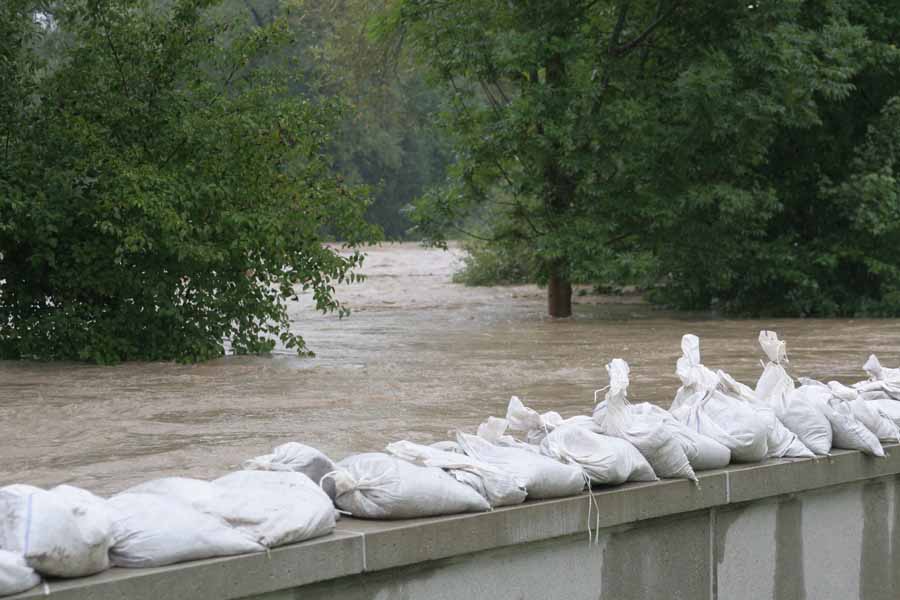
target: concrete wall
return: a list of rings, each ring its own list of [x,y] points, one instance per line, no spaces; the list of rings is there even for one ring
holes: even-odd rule
[[[855,452],[838,452],[831,459],[779,461],[702,473],[700,487],[685,481],[634,484],[593,491],[600,513],[593,544],[588,541],[588,495],[551,501],[533,502],[488,513],[386,523],[344,519],[334,535],[263,554],[195,562],[161,569],[115,570],[84,580],[50,584],[51,596],[74,600],[198,598],[221,600],[245,598],[264,600],[511,599],[688,599],[883,600],[900,598],[900,492],[900,447],[892,446],[886,459],[869,458]],[[590,528],[596,526],[597,510],[592,508]],[[39,588],[22,597],[36,597],[44,593]]]

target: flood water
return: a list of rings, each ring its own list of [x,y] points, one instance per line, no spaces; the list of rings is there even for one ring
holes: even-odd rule
[[[111,367],[0,361],[0,484],[24,482],[45,486],[69,482],[106,495],[151,478],[169,475],[213,477],[233,468],[246,458],[269,452],[274,445],[293,440],[316,446],[336,459],[353,452],[382,449],[389,441],[408,439],[425,443],[447,438],[448,430],[472,429],[488,415],[501,416],[512,393],[539,410],[556,410],[567,416],[591,412],[593,390],[607,384],[604,366],[612,357],[624,357],[632,366],[631,399],[668,405],[679,384],[673,372],[683,332],[699,334],[704,362],[753,386],[761,371],[757,334],[761,328],[775,329],[787,340],[793,375],[854,382],[865,377],[860,366],[873,351],[890,367],[900,363],[900,320],[728,320],[658,311],[630,298],[576,297],[575,318],[555,322],[544,317],[544,292],[532,286],[468,288],[449,282],[461,254],[402,244],[371,249],[364,270],[369,280],[337,290],[354,313],[347,319],[315,314],[306,298],[292,307],[294,326],[318,355],[310,360],[282,353],[267,357],[231,357],[193,366],[158,363],[131,363]]]

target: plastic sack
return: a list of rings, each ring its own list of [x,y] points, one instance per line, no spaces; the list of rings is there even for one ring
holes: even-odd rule
[[[40,583],[40,578],[31,567],[29,567],[23,555],[10,551],[0,549],[0,596],[11,595],[26,591]]]
[[[468,456],[506,472],[524,485],[529,498],[538,499],[563,497],[577,494],[585,488],[585,480],[581,467],[564,464],[544,455],[520,448],[495,445],[482,437],[459,432],[456,437],[458,442]]]
[[[201,512],[221,519],[261,545],[270,548],[328,534],[335,526],[333,505],[330,498],[304,474],[291,472],[239,471],[212,482],[195,479],[172,477],[149,481],[129,489],[124,493],[155,494],[180,500]]]
[[[693,334],[685,334],[681,340],[682,357],[677,360],[676,367],[676,373],[683,385],[677,390],[676,395],[671,405],[670,410],[678,409],[690,398],[699,393],[705,392],[716,387],[718,379],[715,373],[703,365],[700,360],[700,353],[699,338]]]
[[[852,386],[859,391],[862,400],[889,400],[900,401],[900,369],[884,368],[873,353],[862,367],[870,377],[866,380],[855,384]]]
[[[481,438],[493,444],[500,446],[517,448],[528,451],[533,453],[540,454],[540,450],[539,445],[521,441],[506,433],[510,424],[505,418],[487,417],[489,418],[478,426],[476,435]]]
[[[279,471],[290,471],[304,474],[315,483],[318,484],[322,477],[335,469],[335,463],[323,453],[315,448],[295,442],[289,442],[276,447],[271,454],[261,456],[244,461],[241,469],[248,470]]]
[[[128,492],[117,495],[107,500],[114,513],[114,543],[110,551],[111,562],[116,566],[130,568],[154,567],[200,559],[257,552],[266,549],[248,533],[234,528],[223,519],[197,510],[182,500],[154,493],[134,493]]]
[[[900,401],[900,381],[862,381],[852,386],[859,391],[860,398],[864,400],[879,400]]]
[[[443,451],[456,453],[461,454],[466,454],[456,441],[448,440],[432,443],[430,447]]]
[[[783,367],[788,361],[785,342],[778,339],[777,332],[761,330],[758,338],[759,344],[769,361],[758,381],[755,393],[756,397],[762,401],[771,401],[776,397],[786,397],[796,387],[793,380]],[[765,382],[765,389],[760,391],[760,382]]]
[[[603,484],[619,484],[628,481],[656,481],[658,478],[650,465],[641,453],[631,443],[619,438],[596,433],[572,423],[555,429],[548,434],[541,443],[541,449],[544,454],[554,459],[581,467],[592,483]]]
[[[753,407],[742,401],[714,389],[704,393],[699,393],[688,399],[678,408],[670,411],[680,421],[690,428],[719,442],[730,450],[732,460],[739,462],[757,462],[766,458],[768,451],[767,441],[768,425]]]
[[[491,417],[479,426],[477,434],[496,444],[513,447],[517,447],[540,453],[539,445],[548,433],[558,427],[565,425],[576,425],[584,427],[596,433],[600,433],[599,427],[591,417],[586,415],[578,415],[565,419],[558,413],[554,411],[540,413],[524,405],[518,397],[513,396],[509,403],[506,419],[499,419]],[[517,432],[523,435],[526,441],[520,441],[504,433],[508,430]]]
[[[838,400],[834,402],[832,393],[828,386],[817,384],[799,386],[793,393],[793,397],[804,399],[815,406],[826,418],[831,426],[833,438],[832,447],[853,450],[858,450],[870,455],[884,457],[884,451],[876,436],[857,419],[848,403]]]
[[[613,359],[606,367],[610,380],[610,387],[606,394],[607,412],[601,426],[605,434],[625,440],[634,446],[645,458],[656,475],[663,478],[682,478],[697,481],[697,478],[685,453],[680,440],[662,420],[649,413],[633,412],[627,399],[627,390],[629,383],[629,367],[623,359]]]
[[[876,355],[870,355],[863,368],[869,376],[870,381],[900,382],[900,368],[886,368],[882,366]]]
[[[494,507],[518,504],[525,500],[527,493],[524,483],[502,470],[464,454],[444,451],[431,447],[417,444],[407,441],[400,441],[389,444],[386,448],[387,452],[404,460],[425,466],[443,469],[459,481],[471,487],[480,494]]]
[[[769,404],[758,399],[753,389],[735,380],[722,370],[718,370],[717,374],[719,378],[719,389],[732,396],[740,399],[754,408],[767,425],[767,457],[774,458],[790,457],[795,458],[812,458],[816,455],[802,443],[798,436],[787,428],[776,415],[774,408]]]
[[[874,407],[883,415],[890,419],[900,427],[900,402],[888,399],[878,399],[876,400],[863,400],[869,405]]]
[[[240,526],[256,535],[260,543],[270,548],[285,544],[298,542],[329,534],[335,528],[336,514],[332,500],[320,487],[304,474],[297,472],[272,472],[243,470],[230,473],[213,481],[213,485],[243,494],[252,493],[245,498],[255,503],[257,523],[244,522]],[[240,516],[245,518],[252,515],[245,512]]]
[[[632,412],[651,415],[656,418],[662,420],[679,441],[690,464],[695,471],[722,468],[728,465],[731,461],[731,454],[729,449],[715,440],[699,433],[680,422],[668,411],[658,406],[646,402],[629,405]],[[607,403],[605,399],[595,407],[593,419],[601,425],[607,413]]]
[[[892,417],[881,409],[878,404],[868,402],[861,399],[858,390],[830,380],[827,385],[835,398],[848,403],[855,417],[882,442],[889,442],[893,443],[900,442],[900,428]]]
[[[0,522],[0,547],[23,555],[28,565],[43,575],[59,577],[79,577],[101,572],[109,567],[108,551],[112,542],[113,526],[112,515],[104,500],[82,489],[64,485],[48,491],[25,485],[13,485],[0,489],[0,513],[5,516]]]
[[[528,407],[524,406],[521,400],[516,396],[512,396],[509,402],[507,410],[506,420],[509,430],[525,433],[525,442],[532,444],[539,444],[545,435],[561,424],[563,420],[560,414],[554,411],[549,411],[542,414]]]
[[[335,505],[355,517],[374,519],[397,519],[423,517],[490,510],[490,506],[483,496],[467,485],[461,483],[440,468],[419,466],[383,453],[365,453],[349,457],[338,463],[336,471],[325,476],[334,480],[335,492]]]
[[[759,402],[772,408],[779,421],[791,432],[795,434],[801,443],[815,455],[827,455],[831,451],[833,436],[831,425],[822,413],[804,397],[794,393],[795,387],[793,379],[786,371],[783,364],[787,363],[785,342],[778,340],[776,332],[760,331],[759,343],[769,360],[756,385],[755,396]]]

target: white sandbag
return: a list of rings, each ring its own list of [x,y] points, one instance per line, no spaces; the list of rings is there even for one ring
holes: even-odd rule
[[[715,387],[719,381],[716,374],[702,364],[700,360],[700,353],[699,338],[692,334],[685,334],[681,340],[682,356],[676,363],[676,373],[683,385],[678,389],[675,397],[671,405],[670,410],[678,409],[690,398]]]
[[[857,419],[847,402],[831,403],[832,413],[825,413],[831,423],[834,434],[833,445],[838,448],[858,450],[872,456],[881,457],[885,456],[884,450],[876,435],[866,427]]]
[[[440,468],[419,466],[383,453],[365,453],[346,458],[338,463],[336,471],[325,477],[334,480],[335,492],[335,505],[357,518],[382,519],[401,519],[490,510],[490,506],[483,496],[467,485],[461,483]]]
[[[512,396],[508,405],[506,419],[509,430],[524,433],[526,443],[539,444],[545,435],[561,424],[563,420],[560,414],[554,411],[549,411],[542,414],[528,407],[524,406],[521,400],[516,396]]]
[[[15,552],[0,549],[0,596],[11,595],[26,591],[40,583],[40,578],[31,567],[29,567],[23,555]]]
[[[847,402],[851,408],[853,416],[868,429],[873,433],[880,442],[891,443],[896,443],[900,442],[900,428],[894,420],[887,414],[880,410],[878,406],[859,398]]]
[[[0,489],[0,513],[6,516],[0,520],[0,547],[23,555],[28,565],[43,575],[59,577],[79,577],[101,572],[109,567],[108,551],[112,542],[112,515],[104,500],[84,490],[70,486],[59,486],[49,491],[23,485],[13,485]]]
[[[822,413],[802,395],[794,394],[795,386],[793,378],[788,374],[784,366],[788,362],[785,342],[778,339],[776,332],[760,331],[759,344],[769,360],[756,385],[755,394],[757,401],[772,408],[778,420],[791,432],[795,434],[800,442],[815,455],[826,455],[830,453],[833,435],[831,425]]]
[[[737,381],[722,370],[718,370],[717,375],[719,379],[719,389],[729,395],[738,398],[754,408],[767,425],[767,457],[774,458],[812,458],[816,455],[802,443],[798,436],[787,428],[776,415],[773,407],[768,403],[759,399],[753,389],[746,385]]]
[[[874,407],[883,415],[890,419],[900,427],[900,402],[888,399],[878,399],[876,400],[863,400],[868,404]]]
[[[249,533],[234,528],[223,519],[197,510],[183,500],[154,493],[129,493],[117,494],[108,500],[114,515],[114,543],[110,551],[110,558],[113,565],[121,567],[136,568],[154,567],[200,559],[257,552],[265,550]]]
[[[488,417],[489,418],[478,426],[476,435],[481,438],[495,445],[507,447],[517,448],[538,454],[540,454],[540,449],[538,445],[518,440],[512,436],[506,433],[509,426],[508,420],[504,418]]]
[[[461,454],[465,454],[464,450],[462,449],[456,441],[450,440],[446,440],[431,444],[430,447],[440,450],[448,452],[452,452]]]
[[[863,368],[869,376],[870,381],[900,382],[900,368],[887,368],[882,366],[876,355],[870,355]]]
[[[900,369],[883,367],[873,353],[868,359],[863,367],[869,376],[867,380],[853,384],[853,388],[859,391],[861,400],[889,400],[900,401]]]
[[[692,429],[679,421],[668,411],[658,406],[647,403],[632,404],[632,410],[638,412],[646,412],[654,414],[658,418],[663,419],[673,433],[680,438],[682,446],[691,465],[695,471],[722,468],[728,465],[731,461],[731,454],[728,448],[715,440]]]
[[[290,471],[304,474],[317,485],[322,477],[335,469],[335,463],[323,453],[315,448],[295,442],[289,442],[276,447],[271,454],[261,456],[244,461],[241,469],[248,470],[279,471]]]
[[[642,454],[658,478],[682,478],[698,481],[678,437],[669,429],[664,421],[655,417],[650,413],[641,413],[633,412],[627,399],[627,390],[629,383],[629,367],[623,359],[613,359],[606,367],[610,380],[609,390],[606,394],[607,414],[602,423],[603,433],[629,442]]]
[[[261,545],[270,548],[328,534],[335,526],[333,505],[329,497],[305,475],[288,471],[238,471],[212,482],[188,478],[172,477],[149,481],[129,489],[125,493],[156,494],[180,500],[201,512],[221,519]]]
[[[214,485],[245,496],[246,500],[254,504],[256,523],[252,522],[253,514],[248,511],[241,511],[237,517],[251,520],[242,522],[239,526],[254,534],[262,545],[270,548],[285,544],[294,543],[326,535],[333,531],[337,516],[332,500],[321,488],[307,476],[298,472],[274,472],[243,470],[230,473],[213,481]]]
[[[833,430],[831,424],[825,415],[807,396],[804,391],[798,393],[797,388],[790,391],[788,395],[772,402],[777,415],[787,428],[796,434],[803,444],[815,454],[820,456],[829,455],[833,444]],[[765,390],[765,383],[761,378],[761,383]]]
[[[512,396],[507,415],[516,423],[514,429],[509,418],[505,419],[490,417],[478,427],[477,435],[497,445],[520,448],[540,454],[540,441],[551,431],[560,426],[573,424],[583,427],[600,434],[600,428],[591,416],[585,415],[578,415],[564,419],[556,411],[550,411],[540,414],[536,411],[523,405],[518,397]],[[528,441],[522,441],[507,434],[508,430],[515,431]]]
[[[457,436],[457,441],[467,455],[508,473],[525,486],[529,498],[538,499],[562,497],[574,495],[584,489],[585,483],[583,472],[580,467],[562,463],[541,454],[521,448],[495,445],[482,437],[459,432]]]
[[[432,447],[416,444],[405,440],[389,444],[386,448],[387,452],[404,460],[424,466],[444,469],[457,480],[471,487],[480,494],[494,507],[518,504],[524,502],[527,494],[525,484],[502,470],[464,454],[444,451]]]
[[[827,385],[835,398],[848,403],[855,417],[882,442],[897,443],[900,439],[900,428],[891,416],[882,411],[877,404],[868,402],[860,398],[859,391],[835,381],[830,381]]]
[[[750,387],[738,382],[722,370],[714,372],[700,363],[699,338],[688,333],[682,340],[683,357],[679,359],[676,372],[684,383],[670,409],[674,414],[677,410],[684,421],[691,411],[681,409],[689,403],[700,401],[713,389],[718,393],[714,398],[714,404],[728,403],[727,398],[742,403],[756,413],[758,419],[764,426],[766,433],[766,457],[812,457],[813,453],[803,444],[801,440],[782,423],[769,403],[762,401]],[[731,449],[733,445],[753,440],[745,436],[722,435],[729,430],[729,425],[720,423],[718,428],[725,431],[710,430],[721,437],[710,436]],[[787,360],[782,346],[777,345],[777,337],[772,340],[766,335],[771,332],[760,332],[760,343],[772,357]],[[759,448],[745,447],[737,452],[743,457],[731,456],[737,461],[756,461]],[[728,443],[723,443],[730,436]]]
[[[876,436],[855,417],[848,403],[839,400],[833,401],[834,396],[828,386],[822,385],[809,384],[798,387],[793,393],[795,397],[802,398],[811,403],[825,416],[831,426],[833,438],[832,447],[853,450],[859,450],[870,455],[884,457],[884,451]]]
[[[853,384],[853,388],[858,390],[861,399],[866,400],[881,400],[900,401],[900,381],[864,381]]]
[[[635,404],[630,404],[631,411],[642,414],[648,414],[662,420],[679,441],[691,466],[695,471],[722,468],[728,465],[731,461],[731,454],[729,449],[722,444],[707,436],[699,433],[677,420],[670,412],[658,406],[646,402]],[[594,409],[594,420],[602,425],[607,412],[607,403],[604,399]]]
[[[705,393],[699,393],[685,400],[679,408],[670,411],[674,416],[688,427],[721,443],[730,450],[732,459],[736,462],[757,462],[766,458],[768,450],[767,443],[768,425],[752,407],[742,401],[723,393],[716,388]]]
[[[783,366],[788,363],[787,347],[774,331],[759,331],[759,344],[769,361],[760,379],[764,382],[762,389],[757,381],[757,390],[736,381],[722,370],[718,371],[720,387],[754,406],[766,422],[769,432],[765,442],[769,449],[767,455],[771,458],[813,458],[816,454],[804,444],[800,436],[782,421],[776,404],[784,404],[783,400],[794,388],[794,381]],[[780,395],[781,401],[772,401],[774,395]]]
[[[553,429],[541,443],[541,450],[545,455],[557,460],[581,467],[592,483],[605,484],[619,484],[628,481],[656,481],[658,478],[650,465],[641,453],[630,443],[620,438],[595,433],[586,428],[572,424]]]

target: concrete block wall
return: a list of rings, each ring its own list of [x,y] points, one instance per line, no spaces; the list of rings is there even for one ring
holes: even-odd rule
[[[393,522],[372,522],[344,518],[333,535],[261,554],[200,561],[158,569],[134,570],[115,569],[95,577],[49,584],[50,595],[65,600],[175,599],[222,600],[249,598],[262,600],[377,599],[591,599],[828,600],[883,600],[900,598],[900,492],[900,446],[888,446],[886,459],[869,458],[857,452],[837,451],[832,458],[813,460],[778,460],[702,473],[700,485],[671,480],[593,490],[594,506],[588,523],[588,494],[564,499],[528,503],[487,513]],[[20,596],[34,599],[44,593],[38,588]]]

